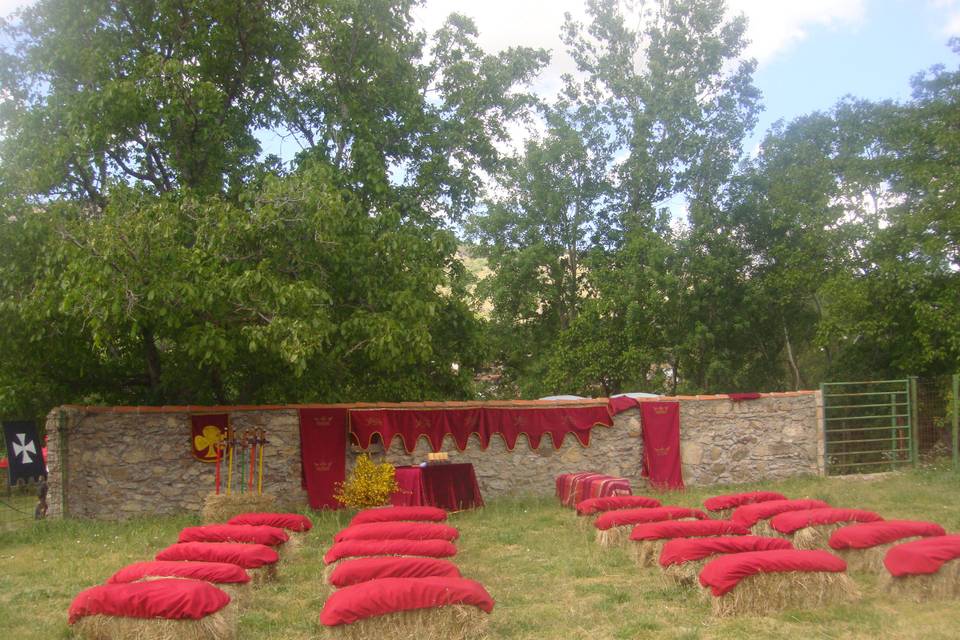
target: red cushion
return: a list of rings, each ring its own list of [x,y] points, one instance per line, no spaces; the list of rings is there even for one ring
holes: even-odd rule
[[[732,509],[743,505],[775,500],[783,500],[788,499],[784,495],[776,492],[764,491],[751,492],[721,495],[709,498],[704,501],[704,507],[709,511],[719,511],[727,509]]]
[[[494,603],[487,591],[477,582],[463,578],[427,577],[423,578],[385,578],[353,585],[335,592],[328,598],[320,615],[321,623],[328,626],[353,623],[363,619],[395,612],[460,604],[473,605],[488,613],[493,609]]]
[[[611,496],[585,499],[576,505],[576,509],[579,515],[590,515],[601,512],[613,510],[633,508],[652,508],[661,506],[661,502],[657,499],[644,496]]]
[[[367,581],[384,578],[462,577],[455,564],[448,561],[434,558],[381,556],[379,557],[365,557],[345,561],[339,564],[330,576],[330,583],[336,587],[341,588]]]
[[[221,590],[206,582],[180,579],[164,579],[154,581],[125,584],[110,584],[97,586],[83,591],[73,600],[68,613],[68,621],[71,625],[84,616],[99,615],[148,619],[154,618],[199,620],[222,609],[230,602],[230,597]]]
[[[792,543],[786,539],[778,538],[751,536],[737,537],[676,538],[666,542],[661,553],[659,560],[660,565],[664,567],[674,564],[682,564],[686,562],[699,560],[714,555],[760,551],[793,549]]]
[[[450,557],[456,555],[456,548],[451,542],[444,540],[399,540],[350,540],[333,544],[324,557],[324,563],[330,564],[346,557],[356,557],[390,555],[420,556],[427,557]]]
[[[108,579],[106,583],[128,583],[137,581],[149,576],[159,576],[185,578],[215,583],[246,583],[250,581],[250,577],[244,569],[236,564],[221,562],[173,561],[154,561],[152,562],[140,562],[129,565],[119,570]]]
[[[617,526],[624,526],[652,522],[689,518],[708,519],[707,515],[700,510],[674,506],[665,506],[653,508],[615,510],[602,513],[596,520],[594,525],[597,529],[604,530]]]
[[[339,542],[347,540],[376,540],[397,539],[418,540],[439,539],[452,541],[458,539],[459,535],[457,528],[442,524],[427,522],[415,522],[402,521],[398,522],[386,522],[352,525],[334,535],[334,542]]]
[[[258,512],[256,513],[247,513],[238,515],[228,520],[227,524],[263,525],[277,527],[296,532],[305,532],[311,530],[313,525],[310,519],[304,515],[293,513],[280,513]]]
[[[898,520],[851,525],[840,528],[833,533],[829,541],[829,546],[834,549],[864,549],[876,546],[895,542],[904,538],[917,537],[942,536],[946,534],[944,528],[938,524],[930,522]]]
[[[746,528],[731,521],[723,520],[698,520],[694,521],[665,521],[641,524],[635,526],[630,535],[630,539],[636,541],[694,537],[734,535],[747,535],[751,532]]]
[[[235,564],[246,569],[254,569],[275,563],[279,560],[279,556],[275,550],[265,545],[254,544],[217,542],[190,542],[174,544],[156,554],[155,560],[222,562]]]
[[[946,535],[927,538],[894,546],[887,553],[884,559],[884,564],[892,575],[898,577],[912,575],[937,573],[944,563],[960,558],[960,535]]]
[[[802,551],[798,550],[771,550],[728,554],[717,557],[706,564],[700,575],[700,584],[705,587],[710,587],[714,596],[721,596],[735,588],[742,579],[760,573],[791,572],[795,571],[812,572],[842,572],[846,570],[846,562],[837,556],[821,550]]]
[[[790,534],[794,533],[800,529],[812,526],[835,524],[845,522],[875,522],[884,520],[881,516],[873,512],[855,509],[829,508],[824,508],[795,511],[790,511],[778,514],[771,519],[770,524],[773,529],[781,533]]]
[[[730,519],[747,527],[751,527],[761,520],[767,519],[784,512],[790,511],[826,508],[831,506],[827,503],[819,500],[809,499],[798,499],[794,500],[775,500],[745,505],[736,508]]]
[[[389,507],[368,509],[358,512],[350,522],[350,526],[378,522],[401,521],[426,521],[441,522],[447,519],[447,512],[436,507],[416,506],[400,506],[396,507]]]
[[[179,543],[194,542],[232,542],[262,544],[268,546],[278,546],[288,541],[290,537],[283,529],[271,526],[251,525],[212,524],[203,526],[187,527],[180,532],[178,539]]]

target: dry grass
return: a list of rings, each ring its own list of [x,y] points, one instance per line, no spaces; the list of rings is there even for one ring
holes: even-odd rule
[[[276,500],[275,496],[267,494],[259,495],[252,493],[233,493],[229,495],[223,493],[219,494],[211,493],[206,496],[201,514],[202,523],[207,524],[225,523],[232,517],[246,513],[255,512],[270,512],[275,510]]]
[[[849,576],[844,573],[822,572],[787,572],[783,573],[762,573],[746,577],[731,591],[719,597],[712,597],[713,613],[720,617],[743,615],[766,615],[786,609],[814,609],[828,604],[833,605],[860,598],[859,590]]]
[[[75,632],[86,640],[235,640],[238,636],[238,618],[236,605],[231,603],[219,611],[198,620],[178,620],[144,619],[98,615],[81,618],[73,626]]]
[[[467,605],[450,605],[440,608],[398,612],[364,620],[348,625],[341,625],[326,628],[330,637],[345,640],[467,640],[485,638],[489,615],[476,607]]]
[[[830,551],[844,559],[848,565],[848,571],[867,572],[879,574],[888,573],[883,563],[888,550],[896,545],[921,539],[921,536],[916,536],[864,549],[854,549],[838,550],[830,549]]]
[[[886,591],[894,597],[908,599],[918,603],[933,600],[946,600],[960,598],[960,560],[945,562],[937,573],[928,575],[919,575],[899,577],[894,577],[885,571],[883,582]]]
[[[654,567],[658,566],[658,561],[667,539],[660,539],[656,540],[631,541],[631,555],[639,567]]]

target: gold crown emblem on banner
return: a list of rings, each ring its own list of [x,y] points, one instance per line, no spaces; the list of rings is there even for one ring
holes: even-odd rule
[[[670,453],[671,447],[667,446],[668,447],[655,447],[655,453],[660,456],[664,456]]]
[[[653,407],[653,412],[658,415],[664,415],[668,413],[670,408],[661,406],[655,406],[657,407]]]
[[[314,465],[315,471],[322,472],[328,472],[332,467],[332,462],[315,462]]]
[[[331,425],[333,420],[333,416],[318,416],[314,418],[316,426],[326,427]]]

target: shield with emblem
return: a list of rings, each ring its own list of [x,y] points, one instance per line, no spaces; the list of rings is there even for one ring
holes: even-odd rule
[[[28,421],[4,421],[3,426],[4,434],[8,457],[8,476],[10,485],[16,485],[19,481],[30,482],[47,476],[43,453],[43,446],[37,435],[35,423]]]
[[[194,458],[203,462],[217,462],[217,444],[224,438],[228,428],[229,420],[228,414],[199,414],[191,416],[191,447]]]

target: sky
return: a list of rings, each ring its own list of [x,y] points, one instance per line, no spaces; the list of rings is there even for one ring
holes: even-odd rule
[[[753,81],[763,94],[764,110],[755,131],[745,144],[746,152],[755,149],[764,132],[778,119],[790,120],[813,111],[828,109],[846,95],[873,100],[910,98],[910,77],[936,63],[955,69],[960,62],[946,44],[950,36],[960,36],[960,0],[727,0],[729,11],[747,15],[749,47],[746,54],[759,62]],[[491,53],[515,44],[550,49],[554,59],[532,88],[547,98],[560,87],[560,74],[573,68],[563,51],[559,33],[565,11],[576,17],[585,15],[582,0],[429,0],[414,12],[418,24],[428,30],[436,29],[450,12],[460,12],[473,18],[478,26],[481,45]],[[0,0],[0,16],[31,3],[24,0]],[[281,155],[292,153],[296,149],[283,149]]]

